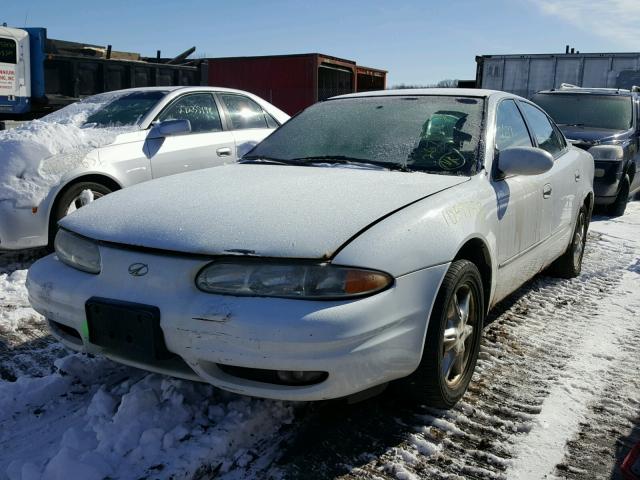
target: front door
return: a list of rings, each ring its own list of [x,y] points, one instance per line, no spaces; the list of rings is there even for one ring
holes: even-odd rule
[[[498,270],[495,298],[499,301],[539,271],[541,265],[531,253],[542,240],[543,204],[542,194],[544,179],[537,175],[528,176],[516,175],[502,177],[498,169],[494,168],[492,185],[496,193],[497,211],[497,227],[496,231]],[[513,100],[507,98],[499,104],[496,113],[495,159],[493,163],[499,162],[500,151],[512,147],[532,147],[533,143],[527,127],[518,108]]]
[[[187,171],[211,167],[237,161],[235,142],[232,132],[224,130],[219,111],[212,93],[204,92],[186,94],[179,97],[167,106],[155,120],[159,122],[170,120],[184,119],[189,120],[191,127],[191,133],[160,138],[147,139],[145,143],[145,152],[150,161],[153,177],[157,178]]]

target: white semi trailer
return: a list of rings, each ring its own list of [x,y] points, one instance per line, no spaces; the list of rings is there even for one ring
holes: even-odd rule
[[[476,87],[510,92],[528,98],[540,91],[560,88],[563,83],[582,87],[631,89],[635,85],[640,85],[640,53],[570,53],[566,54],[494,55],[477,55]]]

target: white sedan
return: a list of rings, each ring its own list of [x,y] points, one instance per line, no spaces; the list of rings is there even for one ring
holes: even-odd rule
[[[105,355],[116,361],[157,372],[205,381],[233,392],[276,399],[313,400],[349,396],[401,378],[421,400],[438,407],[451,407],[463,394],[474,371],[484,319],[489,308],[548,266],[559,277],[578,276],[593,202],[593,158],[568,144],[548,116],[531,102],[507,93],[479,90],[431,89],[376,92],[338,97],[308,108],[253,149],[240,163],[162,179],[109,195],[62,220],[55,253],[32,265],[26,282],[33,307],[48,319],[53,335],[71,349]]]
[[[16,129],[0,133],[0,251],[43,246],[52,243],[58,220],[92,200],[117,190],[152,179],[235,161],[290,117],[261,98],[243,91],[210,87],[151,87],[122,90],[93,96],[36,121],[30,122]]]

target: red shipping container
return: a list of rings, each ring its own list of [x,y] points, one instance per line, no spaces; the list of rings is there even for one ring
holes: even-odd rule
[[[248,91],[257,95],[272,103],[287,113],[293,115],[318,101],[337,95],[361,91],[385,89],[386,71],[357,66],[353,61],[316,53],[304,54],[246,57],[212,58],[208,59],[209,86],[235,88]],[[358,81],[364,87],[358,90]]]

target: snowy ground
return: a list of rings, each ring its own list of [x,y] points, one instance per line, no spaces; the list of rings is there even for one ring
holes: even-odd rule
[[[569,478],[573,479],[620,478],[615,465],[640,437],[640,203],[634,202],[624,217],[613,220],[594,218],[581,277],[570,281],[539,277],[522,288],[493,311],[485,333],[478,369],[464,400],[453,411],[437,411],[405,401],[392,389],[372,400],[354,405],[337,402],[298,404],[261,400],[229,394],[206,385],[178,380],[121,366],[104,359],[68,353],[48,337],[41,317],[29,308],[24,287],[26,269],[39,253],[0,255],[0,479],[187,478],[441,478],[516,479]]]

